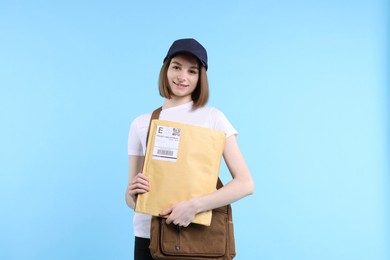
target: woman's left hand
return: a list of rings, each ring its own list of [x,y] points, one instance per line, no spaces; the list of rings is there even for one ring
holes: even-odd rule
[[[179,226],[186,227],[189,225],[194,218],[196,214],[197,213],[193,202],[190,200],[191,201],[186,201],[178,203],[172,206],[171,207],[160,212],[160,215],[163,216],[169,215],[166,221],[167,225],[172,223]]]

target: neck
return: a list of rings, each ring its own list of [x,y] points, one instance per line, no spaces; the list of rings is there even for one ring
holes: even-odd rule
[[[173,98],[169,99],[166,98],[164,101],[163,106],[164,109],[169,108],[175,107],[192,101],[192,99],[191,98],[181,99],[177,99]]]

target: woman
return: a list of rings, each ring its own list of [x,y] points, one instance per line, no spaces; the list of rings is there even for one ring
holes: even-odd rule
[[[220,207],[234,202],[254,192],[254,185],[251,175],[239,148],[236,138],[237,132],[221,111],[206,105],[208,98],[208,83],[206,71],[208,67],[206,50],[200,43],[193,39],[181,39],[175,41],[169,49],[160,72],[159,85],[159,92],[164,99],[160,119],[206,127],[226,132],[226,141],[223,153],[224,158],[233,179],[222,188],[210,194],[179,203],[162,211],[160,215],[169,215],[166,221],[184,227],[188,226],[197,213]],[[132,122],[129,133],[128,147],[129,163],[129,182],[126,192],[126,203],[130,208],[134,208],[137,195],[143,193],[148,192],[150,188],[148,178],[141,173],[145,153],[146,139],[151,113],[147,113],[138,117]],[[152,259],[149,251],[150,235],[150,226],[151,216],[139,213],[135,213],[133,222],[134,224],[135,244],[134,259],[139,260]]]

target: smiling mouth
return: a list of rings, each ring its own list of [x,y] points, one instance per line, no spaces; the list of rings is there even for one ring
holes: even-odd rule
[[[174,81],[173,82],[174,84],[179,87],[188,87],[188,85],[177,83]]]

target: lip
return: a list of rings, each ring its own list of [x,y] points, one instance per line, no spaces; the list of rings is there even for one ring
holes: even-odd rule
[[[174,81],[173,82],[176,86],[184,88],[188,87],[188,85],[177,83]]]

